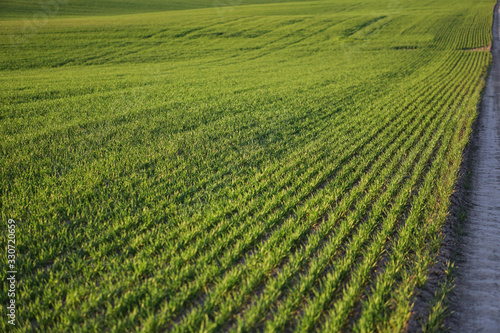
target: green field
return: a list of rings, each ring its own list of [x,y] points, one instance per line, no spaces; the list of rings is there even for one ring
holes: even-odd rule
[[[484,48],[490,44],[494,0],[329,0],[288,2],[265,0],[216,2],[207,0],[90,1],[60,1],[57,9],[50,13],[36,1],[0,1],[0,214],[5,227],[8,219],[16,219],[17,321],[18,331],[171,332],[264,331],[402,331],[408,323],[417,289],[423,285],[437,255],[455,181],[476,114],[491,56]],[[422,320],[421,327],[433,330],[440,326],[446,306],[436,301],[433,315]],[[2,310],[1,331],[11,328],[6,319],[7,283],[0,295]],[[1,252],[2,280],[6,282],[7,251]],[[7,250],[6,227],[1,245]]]

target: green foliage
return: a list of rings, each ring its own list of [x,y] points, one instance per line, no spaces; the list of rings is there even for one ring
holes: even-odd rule
[[[307,1],[309,0],[143,0],[141,1],[133,0],[32,0],[0,0],[0,19],[30,19],[34,16],[40,15],[55,16],[76,16],[99,15],[119,15],[168,11],[206,8],[215,9],[225,7],[231,7],[244,5],[277,3],[282,2]]]
[[[410,317],[415,288],[422,285],[439,247],[440,237],[464,148],[468,140],[491,54],[481,48],[490,45],[493,1],[410,0],[392,1],[325,0],[228,7],[114,16],[55,17],[42,22],[0,21],[0,212],[3,222],[10,218],[18,220],[19,331],[283,331],[402,331]],[[99,2],[108,10],[103,12],[75,0],[60,15],[142,12],[177,9],[180,2],[146,2],[131,9],[132,2]],[[439,301],[431,305],[438,316],[429,320],[429,327],[440,323],[445,304]],[[212,2],[183,2],[182,9],[207,6]],[[7,295],[3,291],[0,300],[5,305]]]

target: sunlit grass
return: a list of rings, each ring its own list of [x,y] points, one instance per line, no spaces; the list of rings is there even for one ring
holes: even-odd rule
[[[18,220],[19,324],[21,331],[182,331],[261,330],[330,331],[401,331],[410,317],[415,288],[422,285],[436,254],[463,148],[467,144],[491,54],[485,51],[468,50],[490,45],[493,1],[381,1],[329,0],[235,6],[222,11],[209,8],[191,10],[194,2],[187,3],[182,11],[98,17],[93,9],[69,4],[61,13],[26,35],[23,20],[0,21],[0,148],[0,210],[3,221],[12,218]],[[441,315],[430,319],[429,327],[438,327]],[[433,312],[442,313],[442,304],[436,301]],[[6,292],[0,298],[6,305]]]

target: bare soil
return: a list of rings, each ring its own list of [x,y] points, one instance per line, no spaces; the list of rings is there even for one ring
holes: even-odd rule
[[[489,46],[477,48],[471,49],[469,51],[479,52],[480,51],[486,51],[490,52],[491,50],[491,45],[489,45]]]

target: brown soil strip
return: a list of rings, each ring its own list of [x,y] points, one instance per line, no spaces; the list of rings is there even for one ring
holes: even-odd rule
[[[486,51],[490,52],[491,50],[491,45],[489,45],[489,46],[477,48],[467,50],[470,51],[477,52],[482,51]]]

